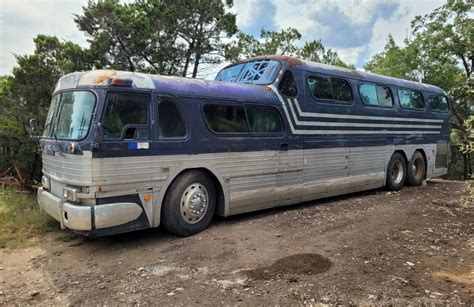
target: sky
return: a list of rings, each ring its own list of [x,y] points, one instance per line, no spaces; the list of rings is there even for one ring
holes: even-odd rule
[[[279,30],[291,27],[298,29],[302,35],[302,42],[321,39],[325,47],[335,49],[346,63],[353,64],[359,69],[374,55],[382,51],[388,35],[392,35],[397,43],[402,44],[404,39],[409,35],[410,23],[415,16],[427,14],[444,3],[445,0],[252,0],[234,0],[232,11],[237,14],[237,22],[239,29],[246,33],[258,35],[262,28],[269,30]],[[0,75],[9,74],[16,62],[14,54],[22,55],[34,52],[33,38],[38,34],[54,35],[64,40],[70,40],[82,46],[87,46],[87,38],[77,28],[73,20],[75,14],[81,14],[83,6],[87,5],[88,0],[0,0]]]

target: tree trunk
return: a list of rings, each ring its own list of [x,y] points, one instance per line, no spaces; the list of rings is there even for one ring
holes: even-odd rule
[[[196,78],[198,70],[199,63],[200,61],[201,55],[200,53],[196,53],[196,56],[194,66],[192,77],[192,78]]]
[[[188,49],[186,53],[185,64],[183,70],[182,76],[186,78],[187,72],[191,58],[192,52],[193,52],[194,44],[194,39],[190,44]]]
[[[471,159],[470,152],[467,153],[468,167],[468,174],[469,178],[467,179],[470,179],[472,175],[472,170]]]
[[[464,166],[463,169],[463,176],[464,180],[468,180],[469,179],[468,172],[468,162],[467,153],[463,153],[463,163],[464,161],[463,166]]]

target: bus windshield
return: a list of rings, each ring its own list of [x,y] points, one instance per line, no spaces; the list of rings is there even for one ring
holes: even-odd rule
[[[81,140],[87,135],[94,110],[96,100],[95,95],[87,91],[70,91],[55,95],[52,100],[48,114],[46,119],[43,137],[50,138],[54,138],[66,140]]]
[[[237,64],[223,69],[218,73],[215,79],[217,81],[223,81],[239,83],[250,84],[257,84],[262,85],[269,84],[273,82],[280,68],[280,62],[273,60],[259,60],[243,63]]]

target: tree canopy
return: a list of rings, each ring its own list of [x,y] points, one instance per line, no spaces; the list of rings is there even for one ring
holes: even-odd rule
[[[321,40],[303,41],[301,33],[295,28],[280,29],[275,31],[263,30],[256,36],[244,33],[237,28],[236,15],[232,12],[233,0],[136,0],[124,2],[119,0],[88,1],[80,14],[73,16],[79,30],[86,34],[90,46],[84,48],[71,41],[65,41],[52,36],[39,35],[34,39],[35,49],[32,54],[16,55],[17,64],[12,71],[12,75],[0,77],[0,147],[1,153],[0,170],[17,160],[32,178],[40,179],[41,161],[35,142],[28,137],[28,120],[36,116],[39,126],[43,125],[54,87],[60,76],[73,71],[105,68],[194,77],[209,69],[203,65],[239,60],[257,55],[284,54],[312,61],[354,69],[354,65],[344,62],[336,51],[325,47]],[[470,125],[466,120],[473,104],[474,23],[472,18],[473,4],[471,0],[447,0],[446,4],[426,15],[417,17],[412,21],[410,37],[401,45],[397,45],[392,36],[388,36],[384,50],[370,59],[364,66],[366,70],[381,74],[438,85],[447,91],[452,97],[452,111],[453,141],[465,145],[469,143]]]

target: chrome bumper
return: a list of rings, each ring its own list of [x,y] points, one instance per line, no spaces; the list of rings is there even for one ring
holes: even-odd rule
[[[39,188],[37,197],[40,207],[47,213],[61,223],[61,228],[69,228],[75,230],[87,231],[92,229],[92,211],[90,206],[79,206],[68,203],[47,191],[42,188]]]
[[[138,204],[132,203],[113,203],[96,206],[76,205],[69,203],[62,199],[55,196],[42,188],[39,188],[37,197],[40,207],[47,213],[61,223],[61,228],[68,228],[73,230],[86,231],[97,229],[109,228],[127,223],[136,219],[140,216],[143,210]],[[95,218],[93,221],[93,211]]]

